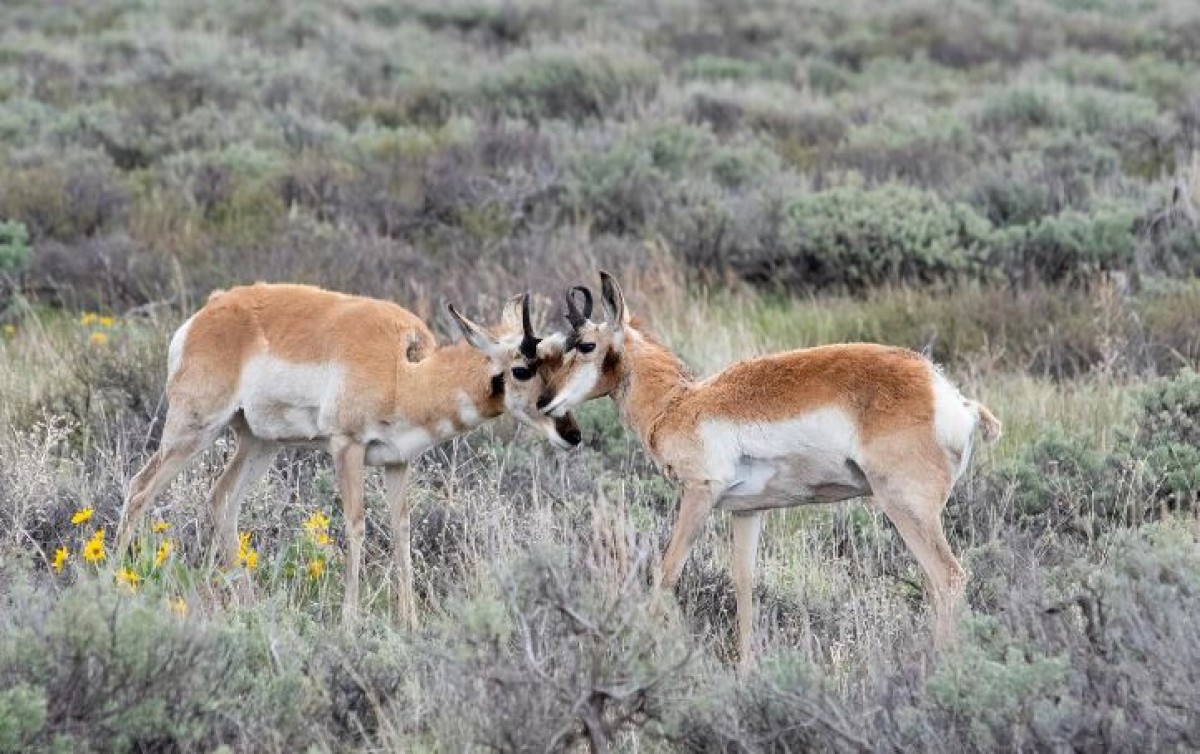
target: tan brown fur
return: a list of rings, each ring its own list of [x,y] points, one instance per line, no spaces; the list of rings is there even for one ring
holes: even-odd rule
[[[260,284],[215,292],[172,340],[168,386],[169,409],[160,448],[132,481],[118,530],[117,554],[126,551],[138,521],[159,491],[227,425],[234,430],[237,448],[210,499],[222,561],[236,564],[238,507],[246,486],[264,473],[281,443],[327,441],[335,463],[346,518],[348,555],[344,615],[351,620],[357,609],[357,579],[363,529],[362,476],[365,463],[385,464],[394,532],[393,553],[397,612],[403,622],[415,624],[408,539],[407,467],[413,453],[513,408],[522,420],[565,442],[578,443],[578,430],[572,419],[552,423],[536,411],[535,403],[550,369],[558,368],[558,353],[541,364],[515,350],[522,337],[521,311],[528,308],[527,296],[509,301],[501,327],[488,331],[452,312],[462,329],[489,353],[462,341],[440,347],[425,322],[393,303],[301,286]],[[533,367],[531,379],[518,382],[503,379],[508,368]],[[293,367],[304,369],[299,385],[276,384],[277,374],[295,374]],[[261,356],[266,362],[267,376],[253,371]],[[380,446],[375,462],[368,449]],[[284,434],[299,426],[301,435]]]
[[[734,514],[734,579],[738,602],[739,646],[744,663],[750,659],[753,620],[752,573],[764,509],[869,494],[894,524],[925,572],[933,605],[936,640],[947,640],[952,632],[954,611],[961,598],[965,576],[945,539],[939,515],[970,450],[970,433],[977,428],[988,442],[1000,436],[1000,423],[983,404],[962,398],[925,358],[907,349],[868,343],[827,345],[744,360],[703,381],[697,381],[675,355],[647,332],[644,324],[628,316],[619,287],[611,277],[601,273],[610,320],[602,323],[577,321],[569,340],[578,345],[550,380],[542,404],[551,412],[570,409],[581,401],[610,394],[627,425],[637,433],[652,457],[683,487],[680,511],[662,566],[661,584],[672,588],[706,517],[723,500]],[[782,433],[780,442],[748,457],[741,449],[769,432]],[[774,487],[794,479],[809,497],[791,498]],[[714,427],[749,433],[744,445],[737,434],[711,436]],[[803,435],[824,427],[839,435]]]

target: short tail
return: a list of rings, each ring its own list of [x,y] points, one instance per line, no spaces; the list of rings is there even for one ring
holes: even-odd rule
[[[1002,423],[988,408],[978,401],[967,400],[968,405],[976,411],[978,417],[978,421],[977,425],[984,441],[990,443],[999,439],[1002,433]]]

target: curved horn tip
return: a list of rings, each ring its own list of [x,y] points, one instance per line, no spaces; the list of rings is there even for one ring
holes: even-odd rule
[[[522,312],[522,325],[524,333],[527,337],[533,337],[533,328],[531,322],[531,298],[530,293],[526,292],[521,294]]]

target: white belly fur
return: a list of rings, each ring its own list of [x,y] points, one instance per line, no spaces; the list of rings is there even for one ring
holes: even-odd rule
[[[239,387],[238,402],[253,433],[259,437],[281,441],[310,441],[327,438],[332,434],[336,406],[343,387],[345,369],[337,364],[297,364],[266,355],[251,358],[243,368]]]
[[[335,432],[336,411],[343,394],[345,369],[337,364],[297,364],[266,355],[260,355],[248,361],[242,372],[235,410],[241,408],[252,431],[256,436],[285,443],[318,443],[329,439]],[[367,445],[365,461],[367,465],[378,466],[410,461],[431,447],[453,436],[457,432],[449,420],[442,420],[434,430],[401,421],[378,422],[365,428],[362,439]],[[478,424],[480,417],[476,412],[468,417]],[[466,406],[460,406],[460,414],[467,412]]]
[[[722,506],[734,510],[749,510],[789,506],[811,502],[841,499],[869,492],[858,468],[861,456],[855,424],[841,409],[825,408],[783,421],[746,423],[729,421],[708,421],[701,426],[700,433],[714,480],[724,487]]]

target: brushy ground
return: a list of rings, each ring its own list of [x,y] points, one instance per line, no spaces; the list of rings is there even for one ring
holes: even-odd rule
[[[4,3],[0,18],[0,751],[297,751],[789,751],[1192,750],[1200,748],[1200,375],[1200,206],[1200,9],[1182,0],[1092,0],[837,2],[461,2],[141,3],[137,1]],[[447,332],[443,302],[486,314],[510,293],[532,288],[547,322],[566,282],[593,282],[600,265],[620,274],[632,306],[702,374],[748,354],[860,338],[926,349],[1005,421],[1004,440],[980,453],[946,509],[947,530],[971,577],[958,647],[932,654],[919,571],[888,524],[863,502],[770,515],[758,574],[760,669],[742,676],[731,667],[733,606],[724,517],[713,517],[669,605],[647,587],[675,511],[675,495],[604,402],[583,409],[584,447],[561,456],[505,419],[429,453],[418,467],[413,541],[422,629],[403,633],[388,623],[387,534],[378,478],[370,479],[365,623],[351,634],[339,626],[341,519],[327,458],[289,450],[245,502],[243,568],[221,573],[206,562],[206,496],[230,448],[219,442],[158,501],[134,559],[96,561],[113,531],[126,482],[158,441],[167,339],[212,287],[259,279],[304,281],[396,299]],[[255,594],[240,598],[232,583],[249,571]]]

